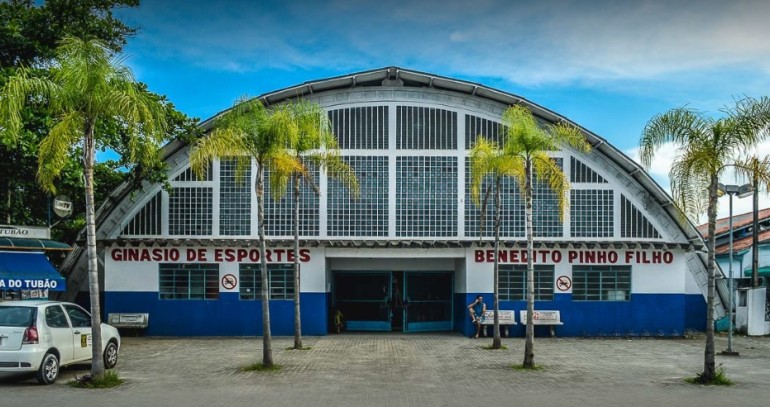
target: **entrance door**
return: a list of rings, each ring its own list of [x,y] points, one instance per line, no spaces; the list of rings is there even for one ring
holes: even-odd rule
[[[391,272],[334,272],[334,307],[339,309],[342,313],[346,322],[346,329],[354,331],[391,331],[391,316],[389,304],[391,280]]]
[[[404,272],[407,310],[405,314],[406,324],[403,331],[407,332],[447,331],[452,329],[452,308],[453,276],[452,272]]]
[[[334,308],[341,311],[346,322],[346,329],[353,331],[387,331],[412,332],[447,331],[452,329],[452,312],[453,272],[421,272],[403,271],[383,272],[337,271],[333,273],[334,288],[333,299]]]

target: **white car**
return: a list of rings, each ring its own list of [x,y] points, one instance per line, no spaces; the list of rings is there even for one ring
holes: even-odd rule
[[[76,304],[56,301],[9,301],[0,303],[0,373],[37,373],[37,381],[42,384],[53,384],[57,378],[61,366],[89,361],[92,357],[92,334],[90,314]],[[117,329],[107,324],[101,324],[102,344],[102,353],[105,367],[109,369],[116,365],[120,346],[120,337]]]

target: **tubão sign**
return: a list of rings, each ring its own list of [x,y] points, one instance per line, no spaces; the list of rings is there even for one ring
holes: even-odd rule
[[[218,248],[211,250],[204,248],[114,248],[110,255],[112,260],[118,262],[132,261],[137,262],[147,261],[168,262],[186,261],[205,262],[255,262],[262,261],[259,249],[233,248]],[[295,258],[293,249],[266,249],[265,254],[265,260],[269,263],[293,263]],[[299,249],[299,261],[304,263],[310,261],[310,249]]]
[[[669,264],[673,262],[674,256],[672,252],[655,250],[649,251],[628,250],[624,251],[608,250],[569,250],[565,252],[558,250],[533,250],[533,262],[543,264],[554,264],[564,262],[582,264]],[[499,250],[499,263],[527,263],[527,251],[523,249]],[[494,250],[475,250],[474,257],[476,263],[494,263]]]

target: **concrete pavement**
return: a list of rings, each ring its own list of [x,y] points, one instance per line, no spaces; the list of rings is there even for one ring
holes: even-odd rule
[[[283,367],[279,372],[265,373],[241,372],[238,368],[261,360],[262,338],[125,338],[118,367],[119,374],[127,383],[115,389],[101,390],[72,389],[65,384],[74,377],[88,372],[88,365],[65,369],[59,381],[51,386],[39,386],[32,380],[0,383],[0,404],[10,406],[25,403],[70,406],[200,406],[248,405],[271,406],[465,406],[482,404],[486,406],[650,406],[722,406],[727,405],[766,406],[770,397],[770,338],[734,337],[733,348],[741,353],[738,357],[717,356],[717,362],[737,384],[731,387],[706,387],[687,384],[682,379],[702,370],[704,339],[609,339],[535,338],[535,361],[544,368],[537,371],[518,371],[510,367],[523,361],[523,338],[502,338],[507,350],[487,351],[481,347],[491,344],[491,339],[469,339],[454,333],[432,334],[371,334],[345,333],[323,337],[305,337],[304,342],[313,349],[304,351],[286,350],[293,343],[292,338],[281,337],[274,340],[274,360]],[[726,337],[717,337],[717,352],[726,349]]]

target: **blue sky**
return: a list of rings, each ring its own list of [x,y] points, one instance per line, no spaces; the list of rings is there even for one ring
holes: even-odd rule
[[[770,1],[695,1],[513,0],[413,0],[409,1],[299,0],[272,1],[220,0],[142,0],[140,8],[120,10],[120,18],[141,31],[128,42],[125,58],[137,77],[155,92],[165,94],[185,114],[205,119],[231,106],[237,96],[253,96],[309,81],[389,66],[396,66],[475,82],[513,93],[561,114],[602,137],[633,157],[644,124],[655,114],[684,105],[718,116],[720,108],[743,96],[770,96]],[[650,171],[665,188],[672,148],[655,163]],[[736,200],[734,212],[750,211],[750,199]],[[727,205],[721,205],[720,214],[726,215]]]

